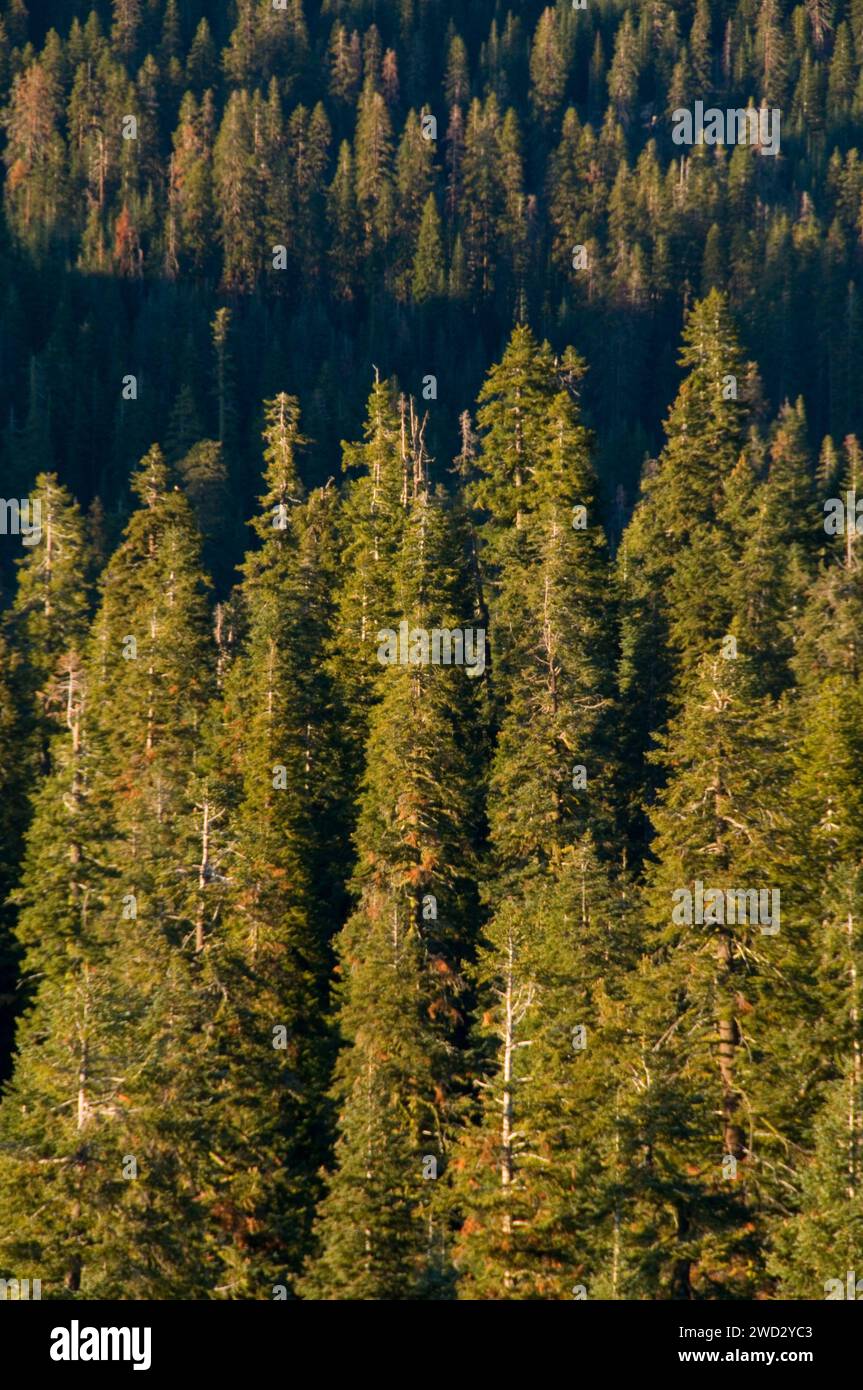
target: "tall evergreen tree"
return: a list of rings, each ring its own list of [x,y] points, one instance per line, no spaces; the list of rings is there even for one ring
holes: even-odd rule
[[[470,881],[472,831],[476,821],[477,763],[471,711],[477,697],[466,669],[428,662],[428,633],[435,628],[455,629],[467,618],[462,561],[446,505],[429,490],[421,444],[412,454],[412,474],[403,537],[387,568],[391,597],[378,631],[381,653],[393,652],[386,619],[394,612],[410,633],[410,649],[380,669],[381,695],[371,715],[356,840],[355,909],[338,938],[341,1051],[333,1089],[339,1112],[335,1162],[316,1228],[320,1251],[302,1287],[306,1295],[329,1298],[424,1298],[444,1295],[450,1286],[445,1224],[435,1190],[451,1141],[458,1038],[464,1015],[462,960],[468,952],[475,907]],[[374,647],[366,648],[368,662],[377,659]]]
[[[326,855],[336,850],[337,753],[332,732],[333,703],[321,662],[330,619],[327,591],[333,541],[332,491],[305,498],[295,464],[295,451],[303,442],[296,399],[283,393],[265,404],[265,488],[253,526],[262,544],[246,561],[238,599],[246,634],[227,678],[214,767],[232,803],[227,832],[214,825],[214,843],[222,846],[210,872],[225,879],[217,955],[226,998],[219,1015],[224,1073],[216,1099],[220,1129],[216,1215],[230,1237],[221,1251],[225,1270],[218,1287],[230,1296],[266,1298],[298,1270],[307,1251],[311,1213],[318,1195],[317,1171],[326,1154],[326,1090],[330,1057],[325,1022],[329,968],[327,907],[319,883]]]
[[[486,500],[499,566],[491,632],[496,671],[503,672],[507,696],[490,776],[491,878],[486,895],[493,913],[478,967],[480,991],[480,1111],[460,1142],[455,1191],[462,1222],[457,1252],[461,1294],[470,1297],[565,1298],[587,1266],[596,1272],[603,1239],[585,1240],[582,1227],[603,1215],[602,1140],[586,1116],[609,1101],[607,1057],[600,1063],[603,1000],[619,991],[627,934],[625,905],[600,864],[591,832],[607,833],[601,727],[611,701],[613,658],[610,621],[601,619],[599,595],[608,591],[608,556],[597,507],[586,432],[569,393],[546,394],[550,362],[534,349],[539,378],[531,394],[519,383],[516,421],[502,409],[502,393],[485,390],[482,478],[475,495]],[[517,349],[531,346],[528,335],[520,330],[487,385],[499,384]],[[507,462],[499,443],[516,425],[516,459]],[[571,353],[565,360],[573,382],[584,367]],[[586,1028],[593,1050],[581,1060],[579,1041]],[[506,550],[500,544],[506,520],[511,530]]]
[[[376,378],[368,401],[362,443],[343,444],[343,469],[360,469],[359,475],[349,481],[340,518],[342,565],[335,598],[336,620],[330,664],[345,717],[344,730],[353,786],[360,773],[369,715],[381,679],[381,667],[370,658],[376,647],[376,632],[395,623],[395,602],[392,573],[406,527],[410,471],[405,403],[396,401],[393,385]]]
[[[663,728],[679,697],[679,681],[729,630],[732,614],[729,580],[747,532],[726,509],[726,491],[745,440],[744,364],[724,295],[713,291],[691,311],[684,330],[680,364],[688,370],[665,424],[667,442],[657,463],[649,464],[642,482],[642,496],[622,539],[618,559],[621,605],[622,760],[629,771],[627,792],[633,853],[641,855],[646,834],[640,810],[656,796],[657,780],[645,758],[653,733]],[[707,567],[713,577],[710,584],[703,582]]]
[[[91,717],[83,734],[79,685],[74,669],[67,672],[71,749],[58,761],[57,778],[67,795],[51,784],[32,831],[22,893],[22,941],[41,938],[28,952],[24,967],[38,972],[47,949],[38,926],[48,908],[33,876],[47,861],[53,893],[53,965],[22,1023],[20,1053],[4,1115],[11,1117],[6,1162],[32,1167],[33,1184],[15,1185],[9,1200],[18,1203],[30,1258],[48,1258],[55,1287],[96,1296],[201,1293],[207,1285],[202,1189],[207,1147],[205,1119],[212,1074],[206,1063],[214,999],[195,954],[194,912],[188,886],[193,870],[192,810],[187,795],[210,671],[207,613],[197,564],[199,545],[186,501],[171,487],[161,452],[150,450],[132,484],[143,502],[106,571],[82,684]],[[46,1200],[47,1183],[59,1184],[57,1201]],[[55,838],[58,813],[64,836]]]
[[[770,703],[754,695],[745,657],[717,654],[704,658],[655,755],[670,774],[650,815],[656,832],[645,890],[645,914],[653,929],[651,962],[632,979],[632,1046],[644,1079],[631,1089],[624,1104],[629,1164],[633,1177],[642,1278],[666,1297],[690,1298],[722,1289],[725,1296],[745,1297],[757,1281],[759,1198],[788,1137],[781,1130],[782,1103],[799,1080],[799,1071],[783,1071],[773,1039],[780,1036],[792,1005],[783,971],[793,951],[794,931],[778,897],[777,839],[784,826],[782,797],[787,765],[780,724]]]

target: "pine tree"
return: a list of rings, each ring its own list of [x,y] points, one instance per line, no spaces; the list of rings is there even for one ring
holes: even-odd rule
[[[207,569],[221,589],[227,586],[230,572],[225,559],[235,547],[232,543],[233,518],[228,473],[221,446],[216,440],[199,440],[176,463],[177,472],[194,511],[196,521],[204,543],[204,558]]]
[[[794,407],[785,404],[771,434],[768,476],[759,487],[753,477],[749,456],[744,452],[726,484],[726,496],[720,515],[736,542],[739,558],[729,577],[729,596],[733,615],[729,625],[752,661],[753,671],[761,690],[776,696],[791,683],[790,661],[793,655],[806,592],[812,575],[818,535],[803,403],[800,399]]]
[[[461,963],[470,949],[470,925],[476,910],[469,878],[476,799],[476,762],[472,710],[476,697],[467,670],[426,662],[418,655],[381,667],[381,697],[371,714],[359,818],[356,832],[355,909],[339,936],[339,1027],[344,1046],[337,1063],[333,1093],[339,1109],[335,1162],[315,1228],[321,1251],[302,1286],[306,1296],[330,1298],[423,1298],[444,1296],[450,1286],[445,1225],[434,1190],[451,1138],[456,1043],[463,1019]],[[413,454],[414,475],[402,542],[388,570],[398,622],[407,623],[412,644],[434,628],[456,629],[465,618],[462,566],[445,505],[428,490],[422,447]]]
[[[689,36],[688,55],[693,79],[704,100],[712,89],[712,64],[710,40],[711,17],[707,0],[698,0]]]
[[[784,30],[781,10],[777,0],[762,0],[759,12],[756,36],[756,55],[761,68],[761,91],[769,106],[782,102],[787,86],[789,58],[788,43]]]
[[[12,226],[30,248],[39,249],[50,240],[63,216],[67,178],[65,174],[66,152],[59,128],[62,95],[55,78],[37,61],[16,73],[13,81],[10,102],[4,116],[7,137],[3,157],[7,167],[6,200]]]
[[[362,763],[370,709],[377,696],[381,672],[379,665],[372,660],[378,630],[395,626],[395,599],[392,583],[393,566],[400,549],[407,519],[409,472],[407,427],[404,402],[396,403],[393,385],[376,378],[367,406],[363,443],[343,444],[343,469],[363,469],[360,475],[349,482],[339,522],[342,536],[341,575],[336,594],[336,620],[330,665],[345,718],[344,732],[350,768],[350,785],[357,786]]]
[[[30,816],[26,793],[49,768],[51,736],[65,718],[69,670],[81,659],[90,597],[88,581],[89,559],[80,510],[53,474],[39,474],[28,498],[34,543],[26,545],[18,562],[18,585],[7,619],[8,640],[0,648],[0,723],[6,755],[4,761],[4,819],[0,881],[0,1066],[5,1070],[10,1048],[13,1017],[23,997],[15,993],[19,952],[11,935],[15,915],[6,900],[16,882],[24,835]]]
[[[426,115],[419,117],[412,110],[407,117],[396,161],[396,179],[397,201],[395,220],[395,232],[398,244],[396,249],[395,270],[397,291],[406,296],[406,282],[417,239],[428,204],[433,182],[433,144],[423,136],[420,120]]]
[[[525,510],[501,569],[491,613],[492,650],[506,714],[498,739],[498,761],[492,776],[492,791],[508,809],[494,831],[500,868],[542,855],[556,843],[558,824],[597,829],[610,804],[607,712],[611,704],[614,655],[607,546],[599,512],[596,483],[589,458],[589,439],[571,395],[561,390],[542,410],[539,452],[525,491]],[[489,428],[483,440],[483,456],[499,462],[491,414],[480,412],[480,423]],[[590,789],[587,799],[578,795],[573,767],[585,767]],[[571,357],[568,363],[580,372],[583,364]],[[494,514],[482,534],[500,521]],[[527,436],[530,407],[525,407],[525,432]]]
[[[706,656],[687,687],[683,707],[658,741],[656,754],[669,776],[650,815],[656,832],[645,890],[645,913],[653,929],[651,961],[632,981],[633,1078],[640,1067],[644,1079],[631,1088],[623,1106],[627,1163],[632,1174],[642,1278],[665,1297],[709,1296],[711,1289],[742,1298],[757,1284],[760,1232],[758,1224],[759,1197],[770,1184],[786,1138],[778,1124],[789,1090],[799,1083],[799,1071],[783,1071],[773,1039],[781,1037],[789,1009],[787,964],[794,934],[775,892],[779,887],[777,841],[784,828],[782,792],[787,767],[780,726],[772,706],[753,694],[745,657]],[[761,892],[755,917],[752,898],[739,895]]]
[[[863,1155],[863,1077],[859,996],[861,899],[860,860],[840,864],[830,876],[823,890],[824,919],[821,924],[817,984],[820,1026],[814,1028],[813,1062],[820,1063],[829,1057],[831,1073],[822,1084],[811,1149],[800,1164],[797,1209],[791,1217],[777,1223],[771,1262],[772,1272],[779,1276],[781,1296],[795,1298],[855,1298],[863,1224],[860,1184]],[[849,1293],[849,1273],[853,1287]]]
[[[464,150],[461,174],[462,201],[464,212],[463,234],[469,269],[476,292],[483,298],[489,297],[494,289],[499,229],[504,199],[501,181],[500,110],[496,97],[492,94],[483,105],[477,98],[471,103],[464,135]]]
[[[68,668],[67,716],[71,734],[34,820],[21,894],[25,968],[41,979],[32,1010],[22,1020],[3,1151],[13,1173],[23,1163],[32,1169],[32,1184],[17,1184],[7,1200],[16,1203],[29,1257],[44,1261],[55,1288],[97,1296],[201,1293],[208,1285],[204,1224],[207,1096],[215,1084],[207,1060],[214,996],[191,946],[202,946],[194,928],[192,804],[186,799],[208,682],[207,615],[196,565],[198,546],[187,503],[170,485],[161,453],[152,449],[133,483],[143,502],[103,577],[101,603],[83,676]]]
[[[444,89],[447,110],[454,106],[465,107],[470,94],[470,84],[468,54],[464,41],[457,33],[451,37],[448,53]]]
[[[620,1260],[615,1239],[615,1098],[621,1083],[618,1040],[621,980],[632,942],[625,894],[611,884],[588,835],[565,849],[524,898],[510,892],[503,897],[488,928],[478,970],[481,1017],[478,1063],[479,1101],[453,1157],[453,1198],[461,1223],[454,1251],[461,1298],[560,1299],[573,1297],[579,1284],[593,1296],[621,1296]]]
[[[229,452],[235,440],[236,428],[236,401],[234,357],[231,340],[231,310],[225,307],[218,309],[210,326],[216,367],[214,385],[216,411],[217,441],[222,448]]]
[[[205,1062],[211,1034],[214,993],[198,954],[203,950],[193,886],[197,884],[197,816],[190,788],[201,724],[209,693],[212,664],[198,541],[187,502],[172,485],[160,450],[152,448],[132,482],[142,503],[105,573],[90,657],[98,784],[110,788],[111,838],[106,856],[116,878],[105,911],[113,937],[110,981],[134,1001],[114,1063],[124,1099],[117,1115],[125,1154],[137,1159],[141,1178],[130,1180],[121,1216],[105,1235],[98,1272],[108,1288],[121,1287],[124,1278],[138,1289],[201,1289],[204,1278],[202,1160],[206,1154],[205,1100],[211,1077]],[[122,1251],[136,1248],[136,1267],[124,1274]],[[166,1234],[180,1221],[186,1255],[177,1238]]]
[[[683,667],[698,659],[707,640],[720,636],[727,625],[728,611],[721,583],[707,592],[698,578],[706,556],[716,552],[721,563],[724,558],[720,535],[715,528],[723,481],[735,466],[742,442],[746,415],[743,394],[743,361],[723,295],[713,292],[692,311],[684,331],[680,365],[689,369],[665,424],[668,440],[650,487],[650,507],[660,534],[651,561],[655,566],[672,561],[668,582],[669,637]]]
[[[9,633],[19,654],[19,666],[31,717],[36,719],[44,739],[46,718],[58,709],[58,666],[65,653],[82,650],[90,600],[88,579],[89,559],[80,509],[55,474],[42,474],[35,479],[30,498],[31,515],[39,518],[37,544],[27,548],[18,562],[18,584],[9,616]]]
[[[214,187],[222,239],[224,260],[223,277],[228,288],[254,288],[268,248],[262,245],[259,231],[262,215],[262,185],[259,161],[255,145],[256,128],[260,118],[248,93],[236,90],[229,98],[215,144],[214,157]]]
[[[208,88],[212,86],[216,75],[217,61],[215,48],[207,18],[202,18],[197,27],[188,54],[186,65],[186,74],[190,89],[199,96]]]
[[[206,96],[199,107],[192,93],[185,93],[180,108],[178,125],[173,137],[174,152],[170,167],[166,260],[169,273],[176,274],[187,262],[195,271],[204,271],[212,266],[211,226],[214,218],[212,144]]]
[[[204,429],[192,388],[184,382],[179,389],[172,408],[165,439],[165,453],[168,463],[175,466],[204,435]]]
[[[14,916],[8,904],[9,894],[17,882],[23,847],[23,830],[29,814],[28,793],[32,779],[32,760],[28,755],[28,721],[23,717],[11,655],[5,639],[0,635],[0,745],[2,749],[2,771],[0,775],[0,890],[3,906],[0,910],[0,1077],[5,1078],[8,1072],[14,1034],[14,1021],[19,1003],[17,989],[19,977],[20,949],[13,932]]]
[[[340,147],[335,174],[327,193],[327,218],[334,232],[329,257],[330,278],[336,298],[349,301],[356,294],[359,260],[360,229],[354,187],[353,157],[349,143],[344,140]]]
[[[392,124],[383,95],[376,88],[373,78],[368,75],[358,104],[354,156],[356,204],[361,224],[365,257],[370,258],[389,241],[393,228],[394,208],[392,165]]]
[[[713,291],[691,311],[684,330],[680,364],[688,370],[666,421],[667,442],[658,461],[647,464],[642,481],[642,496],[622,539],[617,562],[621,599],[621,761],[627,770],[631,848],[638,855],[646,833],[640,810],[656,796],[657,778],[645,756],[653,733],[661,729],[675,705],[682,673],[690,673],[706,651],[728,633],[734,612],[729,587],[736,560],[746,540],[746,531],[725,497],[745,440],[744,364],[724,296]],[[711,566],[712,583],[704,584],[705,566]]]
[[[442,296],[446,287],[446,272],[442,236],[442,226],[434,194],[429,192],[423,211],[422,219],[419,228],[411,275],[411,294],[415,303],[421,304]]]
[[[500,362],[491,367],[479,395],[478,422],[483,433],[481,474],[469,497],[474,506],[489,515],[482,528],[486,568],[491,580],[512,542],[513,533],[521,528],[524,499],[532,479],[539,471],[547,408],[557,388],[552,352],[547,343],[539,345],[528,326],[521,325],[515,329]]]
[[[547,125],[554,119],[562,101],[567,75],[567,63],[554,10],[548,6],[540,16],[535,33],[530,57],[531,99],[540,121]]]
[[[854,92],[854,76],[850,28],[845,20],[837,26],[832,56],[830,60],[827,99],[828,117],[838,125],[849,117]]]
[[[489,806],[493,877],[488,894],[492,915],[477,971],[480,988],[480,1112],[460,1142],[454,1191],[462,1222],[456,1253],[463,1297],[562,1298],[587,1268],[598,1272],[603,1239],[585,1240],[582,1229],[603,1214],[602,1143],[596,1127],[589,1134],[586,1113],[610,1100],[608,1062],[599,1046],[583,1064],[573,1044],[584,1028],[598,1037],[611,1016],[626,948],[625,908],[598,860],[592,832],[603,827],[602,718],[610,706],[613,656],[609,622],[600,618],[600,594],[607,592],[607,557],[588,456],[588,437],[567,391],[547,397],[548,349],[538,350],[525,330],[517,330],[502,362],[489,376],[481,420],[488,430],[482,446],[490,469],[475,493],[485,499],[498,540],[506,517],[513,535],[500,559],[496,602],[492,608],[492,651],[508,692],[491,770]],[[517,469],[525,471],[517,497],[499,443],[514,422],[502,412],[504,369],[532,347],[535,378],[530,394],[519,372]],[[569,352],[563,364],[575,383],[584,365]]]
[[[834,537],[826,558],[808,592],[798,631],[793,666],[798,683],[806,689],[812,689],[829,674],[838,672],[857,678],[863,670],[863,654],[860,643],[863,596],[863,571],[854,518],[845,514],[845,503],[849,493],[855,494],[863,475],[863,460],[856,437],[850,435],[844,442],[841,461],[836,462],[841,474],[830,482],[831,495],[842,505],[841,520],[836,518],[835,506],[828,511],[829,498],[824,504],[823,530]]]
[[[122,1106],[114,1063],[127,1012],[108,964],[108,940],[97,924],[111,880],[104,861],[109,828],[106,792],[97,790],[93,773],[92,717],[86,699],[86,677],[79,660],[73,659],[66,672],[66,728],[54,736],[52,772],[39,789],[15,902],[20,909],[16,938],[23,957],[21,977],[30,994],[29,1007],[18,1022],[16,1070],[0,1107],[0,1198],[5,1236],[0,1247],[0,1266],[19,1277],[41,1278],[46,1297],[74,1296],[82,1287],[82,1273],[98,1255],[111,1203],[121,1190],[115,1120]]]
[[[335,99],[345,104],[353,101],[360,82],[362,64],[359,41],[359,35],[354,31],[350,36],[344,25],[337,22],[333,26],[329,44],[330,79],[329,90]]]
[[[237,86],[247,88],[251,86],[254,76],[259,75],[258,71],[262,45],[262,23],[264,16],[263,7],[254,0],[238,0],[236,24],[231,33],[230,45],[222,54],[222,62],[226,72]]]
[[[608,88],[609,96],[616,118],[625,126],[629,125],[633,117],[638,88],[639,70],[638,44],[630,12],[626,12],[616,35],[614,53],[608,72]]]
[[[218,736],[222,746],[214,760],[231,806],[229,825],[220,832],[221,864],[213,868],[225,881],[218,971],[227,996],[221,1014],[223,1077],[217,1097],[220,1161],[214,1212],[224,1232],[219,1290],[231,1297],[268,1297],[299,1270],[308,1247],[311,1216],[318,1194],[317,1171],[325,1155],[328,1042],[325,1021],[329,967],[325,897],[319,884],[327,852],[333,851],[337,766],[331,726],[332,701],[320,663],[327,632],[327,543],[332,546],[332,493],[303,498],[294,452],[303,442],[296,399],[283,393],[265,404],[265,489],[254,525],[262,546],[248,557],[239,594],[245,637],[227,678]]]
[[[141,7],[140,0],[113,0],[114,19],[111,34],[112,43],[127,62],[133,59],[138,45],[141,20]]]

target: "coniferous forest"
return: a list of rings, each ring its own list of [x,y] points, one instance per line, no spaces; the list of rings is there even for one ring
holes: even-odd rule
[[[48,1300],[821,1300],[863,1264],[863,559],[856,498],[863,476],[863,0],[23,0],[1,0],[0,32],[0,1280],[38,1280]],[[695,106],[781,111],[781,145],[675,140],[673,112]]]

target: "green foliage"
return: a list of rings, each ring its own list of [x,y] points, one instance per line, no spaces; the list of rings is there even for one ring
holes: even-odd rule
[[[628,943],[625,906],[596,853],[593,837],[608,830],[608,756],[601,757],[603,717],[611,704],[613,641],[607,594],[609,568],[588,452],[588,437],[571,396],[555,388],[555,364],[525,330],[516,330],[503,362],[491,372],[479,418],[484,431],[476,498],[488,514],[482,531],[497,562],[491,632],[496,677],[505,695],[488,787],[492,881],[486,894],[492,913],[476,969],[481,1020],[477,1038],[478,1096],[461,1138],[454,1170],[454,1201],[461,1225],[455,1251],[461,1297],[562,1298],[588,1269],[595,1275],[607,1248],[608,1178],[604,1137],[587,1119],[590,1109],[614,1107],[614,1073],[600,1041],[611,1020]],[[578,380],[584,365],[570,353],[562,361],[571,383]],[[591,1035],[585,1058],[574,1049],[579,1027]]]
[[[860,488],[863,7],[826,1],[503,9],[457,4],[137,0],[68,5],[53,30],[42,6],[1,0],[0,465],[7,492],[42,509],[33,545],[0,535],[0,1277],[41,1278],[45,1298],[484,1299],[818,1297],[860,1264],[861,566],[853,496]],[[781,153],[674,141],[673,111],[694,104],[781,108]],[[674,913],[699,883],[704,890],[781,892],[781,925]],[[423,659],[424,631],[476,635],[474,670]]]
[[[331,1057],[325,1018],[329,967],[325,894],[318,878],[338,825],[338,752],[331,727],[332,697],[321,662],[331,614],[323,582],[330,563],[326,548],[333,543],[332,493],[303,498],[294,456],[301,439],[296,399],[283,394],[265,404],[265,491],[253,524],[263,544],[247,560],[236,603],[242,612],[243,640],[226,677],[223,698],[208,739],[213,770],[202,770],[202,793],[210,810],[203,876],[216,884],[213,952],[224,997],[220,1008],[221,1076],[215,1100],[218,1160],[213,1209],[224,1234],[219,1292],[230,1297],[265,1298],[298,1271],[307,1249],[311,1216],[318,1193],[317,1170],[325,1156],[327,1117],[323,1098]]]
[[[352,884],[355,908],[337,939],[341,1052],[336,1066],[333,1094],[339,1108],[333,1167],[315,1231],[320,1251],[302,1286],[306,1296],[330,1298],[422,1298],[443,1296],[452,1282],[446,1259],[446,1233],[436,1191],[452,1140],[456,1044],[465,1019],[463,960],[471,951],[476,908],[470,877],[477,808],[477,735],[471,716],[476,700],[465,668],[394,662],[379,669],[380,697],[371,714],[355,841],[357,858]],[[381,571],[396,615],[413,629],[454,628],[465,618],[463,569],[448,509],[430,492],[418,457],[400,544]]]

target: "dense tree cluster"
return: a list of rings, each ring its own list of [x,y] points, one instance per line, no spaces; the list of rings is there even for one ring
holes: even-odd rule
[[[153,439],[218,439],[227,462],[232,515],[248,515],[255,496],[259,405],[290,381],[302,400],[316,483],[338,470],[338,447],[362,411],[369,358],[418,396],[429,373],[454,408],[429,423],[432,454],[454,453],[454,423],[521,317],[557,346],[576,341],[591,363],[584,408],[598,435],[597,465],[615,539],[635,498],[643,455],[659,446],[661,412],[676,387],[675,348],[686,309],[713,286],[727,291],[774,404],[804,394],[813,430],[844,439],[863,385],[860,292],[861,163],[856,136],[863,111],[863,11],[858,0],[791,1],[659,0],[506,4],[503,0],[326,0],[320,5],[264,0],[69,0],[62,10],[39,0],[0,3],[0,95],[4,222],[0,242],[0,413],[2,461],[19,489],[50,466],[88,506],[99,496],[115,542],[129,505],[127,477]],[[781,110],[781,146],[775,158],[750,147],[674,145],[671,112],[698,99],[726,108],[765,101]],[[219,303],[231,307],[231,321],[216,344],[211,326]],[[243,548],[235,534],[219,537],[224,556],[236,563]],[[122,392],[127,375],[137,378],[135,406]]]
[[[852,503],[862,483],[858,293],[862,184],[853,139],[863,111],[862,5],[754,3],[526,5],[398,0],[71,3],[60,35],[45,4],[0,4],[0,97],[4,112],[0,378],[3,490],[39,506],[39,538],[3,534],[0,688],[0,1278],[40,1278],[43,1299],[818,1299],[863,1258],[863,646],[863,562]],[[673,145],[670,111],[696,100],[745,106],[750,97],[782,109],[782,152]]]
[[[609,549],[580,396],[587,363],[518,326],[465,419],[451,488],[431,481],[425,419],[392,381],[374,379],[361,441],[344,445],[347,486],[305,489],[296,460],[304,445],[298,399],[282,393],[264,403],[263,487],[240,580],[224,602],[212,597],[182,458],[175,469],[153,445],[132,477],[138,504],[92,591],[93,548],[75,500],[51,473],[37,479],[46,532],[22,557],[4,645],[3,765],[33,812],[23,845],[11,815],[3,853],[14,929],[5,952],[20,976],[15,1064],[0,1111],[0,1270],[40,1279],[51,1297],[571,1298],[821,1296],[824,1281],[855,1267],[863,1238],[860,974],[860,620],[863,580],[855,530],[830,536],[815,504],[860,482],[856,438],[811,452],[802,400],[770,418],[722,294],[713,289],[688,315],[680,358],[684,378],[666,421],[667,437],[616,554]],[[674,903],[700,887],[725,894],[765,888],[782,906],[766,917],[676,913]],[[423,656],[422,633],[446,630],[482,640],[482,661],[444,663]],[[384,638],[405,629],[399,653]]]

